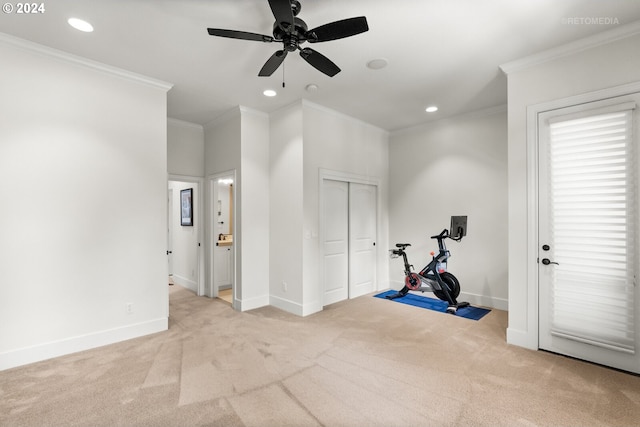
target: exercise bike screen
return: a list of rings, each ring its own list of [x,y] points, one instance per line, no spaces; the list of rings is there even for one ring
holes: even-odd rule
[[[463,238],[466,234],[467,224],[467,216],[452,216],[451,219],[450,236],[455,239]]]

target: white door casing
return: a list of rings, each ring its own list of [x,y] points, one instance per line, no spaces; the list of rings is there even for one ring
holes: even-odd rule
[[[168,188],[168,196],[167,215],[168,219],[167,224],[167,250],[168,274],[171,275],[173,274],[173,258],[172,253],[173,231],[173,197],[174,197],[172,188]]]

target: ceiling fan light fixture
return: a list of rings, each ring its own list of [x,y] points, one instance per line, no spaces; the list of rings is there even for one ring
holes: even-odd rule
[[[276,90],[268,89],[263,91],[263,95],[267,97],[275,97],[277,94]]]
[[[433,113],[439,110],[437,106],[430,106],[426,108],[425,111],[429,113]]]
[[[88,22],[81,19],[72,17],[67,20],[68,24],[74,28],[80,31],[85,32],[93,32],[94,30],[93,26]]]

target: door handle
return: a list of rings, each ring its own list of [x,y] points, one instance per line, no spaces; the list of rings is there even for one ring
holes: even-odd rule
[[[541,261],[543,265],[548,265],[552,264],[559,265],[559,263],[552,261],[547,258],[543,258]]]
[[[167,251],[167,255],[172,254],[172,251]]]

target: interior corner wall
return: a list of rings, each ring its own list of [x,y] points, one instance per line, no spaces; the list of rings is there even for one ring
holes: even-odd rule
[[[270,305],[298,315],[303,315],[303,244],[302,240],[303,230],[303,115],[302,106],[298,103],[271,114],[269,124],[270,147],[269,156],[269,199],[269,261]]]
[[[241,116],[239,108],[235,108],[227,113],[221,118],[209,124],[204,127],[205,145],[204,149],[205,155],[205,174],[206,176],[240,169],[241,161]]]
[[[169,118],[167,125],[167,165],[168,173],[174,175],[181,175],[193,177],[203,177],[205,172],[204,139],[204,130],[202,126],[195,124]]]
[[[234,244],[239,244],[242,250],[240,259],[242,272],[242,311],[270,305],[269,272],[269,261],[270,257],[269,248],[269,214],[270,206],[269,181],[269,116],[264,113],[241,107],[241,175],[240,202],[241,208],[238,213],[239,223],[241,227],[241,234],[234,238]]]
[[[528,198],[536,196],[528,194],[527,175],[528,166],[527,147],[527,108],[534,105],[615,87],[640,81],[640,35],[635,35],[526,68],[508,73],[508,141],[509,249],[509,325],[507,331],[507,342],[531,348],[538,348],[537,323],[537,291],[528,282],[528,268],[536,254],[528,254]]]
[[[33,50],[0,41],[1,72],[0,87],[0,191],[4,205],[0,212],[0,254],[3,284],[0,288],[0,370],[168,329],[168,301],[166,246],[167,143],[166,92],[168,88],[113,75],[106,70],[44,53],[43,47]]]
[[[387,289],[389,273],[388,240],[389,217],[388,213],[389,175],[389,135],[387,131],[310,102],[303,101],[303,174],[304,178],[303,199],[303,214],[304,218],[300,238],[303,243],[303,314],[307,315],[322,310],[323,304],[324,292],[321,276],[322,269],[321,244],[319,240],[320,214],[319,200],[321,184],[319,180],[321,169],[337,172],[343,175],[378,183],[378,201],[379,211],[377,217],[377,267],[376,282],[377,290]]]
[[[448,264],[449,269],[461,282],[461,300],[505,310],[507,309],[507,124],[506,107],[441,120],[422,126],[395,132],[391,135],[390,150],[390,243],[405,242],[413,244],[408,249],[409,260],[418,270],[430,261],[429,251],[437,251],[437,241],[429,238],[449,228],[451,215],[468,215],[468,234],[460,243],[449,240],[445,242],[452,255]],[[401,260],[397,259],[390,266],[392,287],[399,289],[403,286],[403,268]]]

